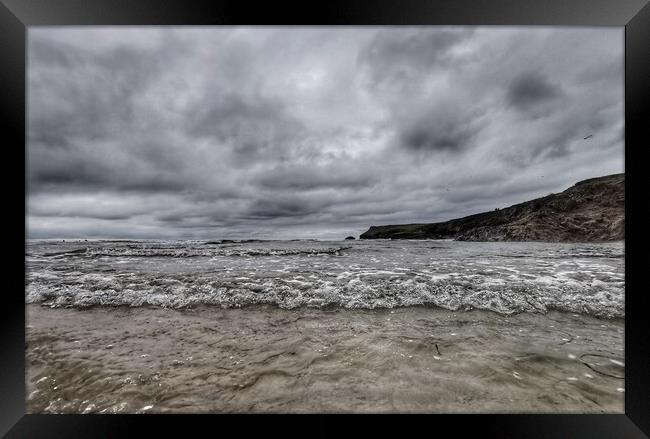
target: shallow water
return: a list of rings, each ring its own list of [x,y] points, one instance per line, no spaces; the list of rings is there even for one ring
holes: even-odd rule
[[[381,241],[329,242],[305,241],[223,242],[110,241],[76,242],[29,241],[26,246],[27,357],[27,406],[29,412],[77,413],[224,412],[544,412],[554,413],[623,412],[624,244],[478,243],[446,241]]]
[[[365,310],[301,308],[289,311],[266,305],[237,309],[207,307],[191,310],[172,310],[149,307],[132,308],[52,309],[30,304],[27,310],[27,412],[83,413],[184,412],[541,412],[552,413],[623,412],[623,321],[604,321],[589,316],[558,313],[503,316],[487,311],[456,313],[429,307]]]

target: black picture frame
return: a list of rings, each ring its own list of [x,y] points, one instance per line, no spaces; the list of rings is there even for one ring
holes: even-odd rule
[[[404,432],[414,426],[425,427],[429,433],[440,433],[446,428],[456,436],[471,434],[492,437],[640,438],[650,436],[650,336],[645,321],[647,288],[643,288],[643,275],[650,265],[645,226],[650,224],[650,210],[642,155],[650,138],[650,124],[647,117],[650,104],[650,8],[647,0],[339,0],[318,3],[282,1],[216,0],[0,0],[0,100],[4,166],[1,176],[5,209],[0,218],[4,232],[4,256],[0,350],[0,434],[10,438],[61,437],[123,437],[154,429],[188,435],[195,429],[211,426],[209,432],[225,434],[224,423],[237,426],[239,434],[254,427],[294,429],[294,418],[257,416],[255,423],[241,416],[227,417],[216,415],[47,415],[25,414],[25,301],[19,290],[24,287],[26,211],[25,143],[26,139],[26,28],[32,26],[59,25],[173,25],[273,24],[344,25],[545,25],[568,26],[625,26],[625,122],[626,214],[625,269],[626,291],[625,350],[625,415],[568,415],[550,414],[528,415],[446,415],[414,416],[407,419],[361,417],[364,428],[391,428]],[[318,433],[337,432],[340,424],[302,416],[310,427],[318,426]]]

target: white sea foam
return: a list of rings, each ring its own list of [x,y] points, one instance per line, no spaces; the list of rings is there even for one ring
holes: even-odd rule
[[[446,242],[433,248],[425,241],[392,244],[384,242],[358,242],[346,247],[333,243],[295,242],[207,244],[197,243],[92,243],[80,248],[76,244],[40,243],[29,247],[28,273],[26,303],[43,303],[53,306],[154,306],[180,308],[205,304],[223,307],[242,307],[255,304],[273,304],[286,309],[301,307],[390,308],[419,305],[436,306],[455,311],[477,309],[489,310],[504,314],[524,312],[544,313],[552,309],[609,318],[624,317],[624,275],[621,244],[577,245],[514,243],[464,243]]]

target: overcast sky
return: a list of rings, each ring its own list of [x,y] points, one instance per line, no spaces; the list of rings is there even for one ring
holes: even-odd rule
[[[623,28],[457,27],[316,27],[30,28],[28,32],[28,238],[341,238],[362,233],[371,225],[441,221],[509,205],[565,189],[582,179],[623,172]]]

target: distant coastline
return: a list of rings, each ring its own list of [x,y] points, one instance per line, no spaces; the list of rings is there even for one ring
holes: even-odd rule
[[[453,239],[463,241],[535,241],[558,242],[599,242],[624,240],[624,196],[625,174],[621,173],[584,180],[562,192],[535,199],[504,208],[438,223],[388,225],[378,226],[371,226],[368,231],[360,235],[360,239]]]

